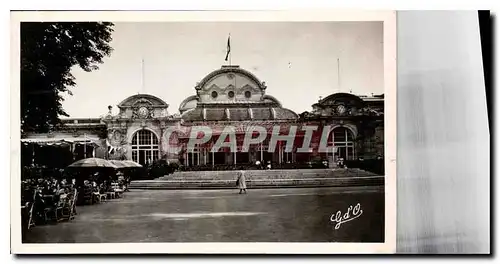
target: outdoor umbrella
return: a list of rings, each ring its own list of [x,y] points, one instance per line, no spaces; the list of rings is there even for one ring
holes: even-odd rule
[[[100,182],[107,180],[114,174],[113,171],[118,167],[108,161],[100,158],[88,158],[80,160],[73,163],[66,168],[69,174],[73,174],[79,184],[76,185],[80,185],[85,180],[94,180]]]
[[[106,160],[98,158],[88,158],[80,160],[79,160],[75,162],[68,166],[68,168],[117,168],[117,166],[110,162]]]
[[[136,162],[129,160],[125,160],[121,162],[127,165],[127,167],[132,168],[138,168],[143,167],[142,165]]]
[[[116,160],[110,160],[108,161],[117,167],[116,168],[120,169],[122,168],[126,168],[130,166],[124,161]]]

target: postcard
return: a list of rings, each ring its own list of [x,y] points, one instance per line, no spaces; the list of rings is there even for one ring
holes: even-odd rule
[[[396,15],[394,11],[313,10],[300,11],[65,11],[11,12],[12,117],[11,126],[11,249],[13,254],[152,253],[286,254],[395,253],[396,236]]]

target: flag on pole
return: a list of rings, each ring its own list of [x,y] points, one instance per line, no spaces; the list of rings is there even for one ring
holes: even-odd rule
[[[229,56],[230,52],[230,35],[228,36],[227,45],[227,51],[225,59],[225,61],[228,61]]]

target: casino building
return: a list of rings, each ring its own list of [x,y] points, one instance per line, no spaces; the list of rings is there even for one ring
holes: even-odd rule
[[[268,93],[267,86],[252,73],[237,66],[223,66],[203,77],[194,87],[193,94],[181,103],[177,113],[171,114],[165,101],[153,95],[147,94],[139,94],[128,97],[118,104],[118,114],[113,115],[111,106],[108,113],[100,118],[76,119],[63,119],[63,125],[46,134],[26,133],[22,135],[22,156],[24,164],[48,162],[46,153],[63,152],[67,154],[66,163],[86,157],[98,157],[110,159],[128,159],[144,164],[160,159],[181,163],[187,166],[213,166],[221,164],[244,164],[260,160],[265,162],[270,161],[274,163],[298,163],[321,160],[326,160],[332,163],[339,157],[347,160],[362,159],[375,159],[384,155],[384,96],[358,96],[348,93],[338,93],[327,95],[312,106],[311,111],[298,114],[286,108],[279,100]],[[212,152],[212,147],[226,127],[232,127],[236,135],[237,149],[223,148]],[[212,132],[211,139],[205,143],[196,145],[192,149],[188,149],[191,127],[208,126]],[[262,143],[250,145],[249,149],[242,148],[245,131],[250,131],[257,126],[264,127],[269,135]],[[309,152],[296,151],[304,144],[306,130],[306,126],[315,126],[319,128],[312,133]],[[272,143],[272,134],[279,136],[288,135],[296,126],[296,132],[292,149],[287,150],[285,146],[286,136]],[[326,151],[319,151],[320,139],[326,135],[328,140]],[[176,154],[168,150],[172,147],[179,147],[181,151]],[[272,152],[268,151],[271,143],[277,145]]]

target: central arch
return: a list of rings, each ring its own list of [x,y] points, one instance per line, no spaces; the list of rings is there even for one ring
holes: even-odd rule
[[[342,158],[345,160],[351,160],[355,159],[355,153],[354,134],[351,130],[346,127],[340,126],[332,129],[331,133],[333,141],[333,145],[336,147],[337,151],[338,158]]]
[[[150,164],[160,158],[160,149],[159,140],[157,136],[151,130],[143,129],[138,131],[133,134],[131,146],[132,152],[132,160],[141,164],[141,165]]]

